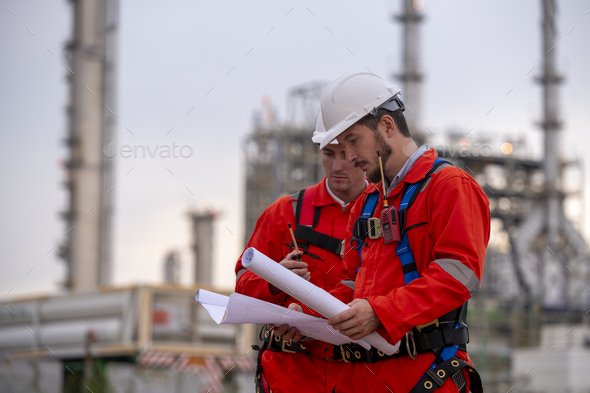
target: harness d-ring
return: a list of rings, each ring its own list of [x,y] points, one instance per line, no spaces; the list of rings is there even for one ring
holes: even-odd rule
[[[406,342],[406,346],[409,357],[413,360],[415,360],[417,353],[414,337],[413,339],[413,331],[412,331],[405,333]],[[410,350],[409,339],[409,338],[411,338],[413,349],[414,350]]]

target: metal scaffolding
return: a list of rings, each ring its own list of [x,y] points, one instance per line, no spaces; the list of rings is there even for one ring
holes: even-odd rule
[[[578,161],[564,159],[559,150],[560,142],[559,131],[562,125],[559,116],[558,86],[563,78],[558,75],[555,64],[555,0],[542,0],[543,19],[542,24],[543,41],[542,46],[543,72],[536,80],[542,85],[543,117],[539,124],[544,136],[544,155],[542,161],[517,158],[512,155],[505,155],[486,157],[469,154],[454,157],[455,161],[480,183],[490,200],[492,218],[500,218],[510,243],[510,253],[516,279],[523,295],[521,305],[537,304],[546,310],[586,310],[590,303],[590,292],[582,289],[589,283],[590,263],[587,244],[578,230],[564,212],[564,202],[572,193],[566,190],[564,184],[564,173],[571,168],[582,164]],[[441,156],[451,158],[446,151],[438,151]]]
[[[271,204],[281,196],[292,194],[304,188],[319,182],[324,176],[320,161],[320,153],[318,145],[312,142],[311,138],[318,112],[320,96],[322,91],[321,84],[313,83],[293,88],[289,95],[289,109],[290,117],[287,125],[281,125],[273,121],[256,121],[254,131],[246,138],[244,151],[246,167],[245,220],[245,244],[249,240],[260,214]],[[265,119],[274,119],[274,115],[264,115]]]

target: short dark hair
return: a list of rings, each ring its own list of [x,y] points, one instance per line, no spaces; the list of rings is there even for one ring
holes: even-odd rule
[[[404,137],[411,137],[407,123],[404,115],[402,110],[400,109],[393,111],[393,112],[387,109],[379,108],[376,115],[369,114],[359,121],[358,123],[367,127],[374,131],[378,130],[378,125],[381,119],[384,115],[388,115],[392,117],[396,126],[400,132]]]

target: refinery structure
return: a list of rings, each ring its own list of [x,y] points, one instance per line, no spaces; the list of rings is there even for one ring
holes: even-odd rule
[[[557,54],[555,21],[557,10],[556,0],[541,0],[540,4],[542,19],[540,26],[543,66],[534,81],[539,84],[543,100],[543,117],[537,121],[544,148],[542,161],[511,153],[522,141],[515,140],[504,144],[502,154],[494,154],[485,140],[482,147],[472,146],[467,131],[451,130],[441,146],[428,139],[429,134],[421,123],[423,74],[420,61],[420,26],[425,17],[413,1],[401,1],[401,11],[392,18],[401,25],[402,47],[400,70],[392,75],[401,85],[403,99],[407,109],[405,115],[413,137],[418,144],[425,143],[437,148],[440,157],[446,158],[475,178],[489,197],[495,238],[487,249],[484,274],[480,291],[470,302],[468,319],[471,341],[468,350],[482,378],[486,392],[504,393],[510,390],[525,392],[587,392],[590,388],[590,377],[583,371],[584,365],[590,364],[590,321],[586,314],[590,307],[590,256],[587,244],[578,227],[564,213],[564,201],[573,201],[582,206],[583,179],[574,190],[564,182],[566,171],[580,172],[582,162],[565,159],[559,149],[563,125],[559,112],[559,85],[563,79],[557,70],[556,59]],[[246,241],[252,232],[257,218],[266,206],[281,196],[294,193],[323,177],[310,164],[301,162],[300,157],[289,153],[289,147],[301,143],[301,134],[309,138],[314,124],[294,133],[292,125],[306,124],[303,116],[279,126],[274,122],[258,121],[247,139],[246,158]],[[290,103],[296,97],[303,101],[313,96],[311,86],[301,86],[292,90]],[[307,173],[304,183],[295,181],[293,173]],[[309,142],[307,155],[314,156],[314,147]],[[280,160],[280,166],[271,165],[271,157]],[[315,107],[317,116],[320,96],[316,96]],[[266,164],[269,169],[259,172]],[[262,151],[273,152],[258,155]]]
[[[62,213],[67,233],[59,251],[67,266],[66,295],[17,299],[3,303],[0,312],[0,359],[5,366],[0,372],[0,391],[19,392],[30,388],[53,392],[102,391],[149,392],[153,391],[188,392],[252,391],[254,326],[216,325],[193,298],[198,287],[211,289],[215,212],[189,211],[195,275],[191,286],[178,285],[179,256],[171,250],[163,266],[166,284],[111,287],[111,223],[114,213],[112,199],[114,159],[105,155],[102,147],[115,140],[116,82],[119,2],[115,0],[84,0],[73,3],[73,33],[65,51],[69,70],[68,127],[65,142],[69,150],[65,184],[68,194],[68,209]],[[481,290],[470,302],[468,319],[471,341],[467,348],[488,392],[589,392],[590,376],[584,369],[590,362],[590,254],[579,227],[564,214],[564,204],[576,198],[581,206],[584,201],[564,182],[565,172],[579,170],[581,162],[566,160],[559,148],[565,123],[559,113],[559,86],[563,78],[558,71],[555,20],[558,9],[555,0],[539,0],[542,68],[535,78],[543,98],[543,116],[537,122],[544,147],[543,161],[509,153],[520,142],[513,140],[501,154],[476,154],[466,133],[450,132],[444,144],[458,149],[437,149],[440,154],[475,177],[490,200],[494,239],[488,248]],[[262,211],[278,198],[319,182],[323,176],[318,147],[310,141],[325,83],[313,82],[292,88],[288,95],[288,119],[280,123],[269,100],[254,117],[252,130],[243,142],[245,186],[244,245]],[[424,77],[420,61],[420,27],[425,18],[413,1],[403,0],[393,20],[401,25],[402,61],[393,77],[400,81],[410,129],[418,143],[431,143],[418,114],[422,112],[422,85]]]

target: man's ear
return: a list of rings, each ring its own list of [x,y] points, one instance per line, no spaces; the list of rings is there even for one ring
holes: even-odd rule
[[[383,115],[380,120],[379,124],[384,133],[387,138],[391,138],[394,134],[397,129],[397,127],[392,117],[388,115]]]

